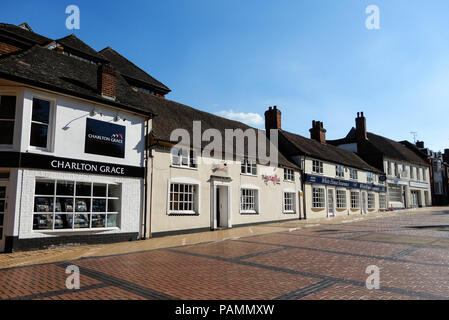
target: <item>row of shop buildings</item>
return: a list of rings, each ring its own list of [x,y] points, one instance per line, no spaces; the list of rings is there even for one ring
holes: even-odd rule
[[[55,40],[34,33],[28,25],[0,24],[0,253],[49,247],[53,245],[87,243],[107,243],[281,221],[371,213],[381,211],[433,205],[433,176],[430,163],[407,145],[367,132],[366,119],[362,113],[357,116],[356,125],[343,140],[326,141],[326,131],[322,122],[313,120],[309,138],[282,130],[282,113],[276,106],[265,111],[265,132],[167,99],[170,89],[109,47],[99,53],[73,35]],[[211,131],[224,139],[218,144],[225,145],[229,140],[227,129],[260,138],[276,160],[268,163],[257,153],[253,156],[232,147],[220,156],[217,152],[205,153],[208,143],[179,145],[172,133],[181,129],[193,136],[210,137]],[[249,137],[243,140],[245,152],[252,147]],[[201,123],[200,132],[195,131],[194,122]]]

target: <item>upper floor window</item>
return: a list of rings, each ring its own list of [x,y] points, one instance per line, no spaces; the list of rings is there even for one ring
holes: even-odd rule
[[[350,169],[350,179],[357,180],[358,178],[358,171],[355,169]]]
[[[45,149],[49,149],[49,141],[50,123],[51,107],[51,103],[48,101],[36,98],[33,99],[32,114],[31,129],[30,142],[30,146]]]
[[[0,96],[0,145],[13,145],[14,127],[15,120],[16,100],[16,96]]]
[[[399,175],[399,170],[398,165],[396,162],[394,165],[394,174],[397,178]]]
[[[427,181],[427,170],[425,169],[423,169],[423,181]]]
[[[387,174],[390,175],[391,175],[391,162],[387,161]]]
[[[242,174],[257,175],[257,164],[255,161],[245,160],[244,160],[241,165],[241,172]]]
[[[294,181],[294,171],[291,169],[289,169],[285,168],[284,171],[284,180],[287,181]]]
[[[172,148],[171,152],[172,160],[172,165],[175,166],[190,168],[197,168],[197,164],[196,155],[194,151],[192,150],[180,149],[176,148]]]
[[[413,179],[414,179],[415,175],[415,167],[411,166],[410,169],[410,178]]]
[[[315,173],[323,174],[323,163],[322,161],[314,160],[313,159],[312,167],[312,171]]]
[[[421,168],[417,168],[417,180],[421,180],[422,174],[421,176],[422,169]]]
[[[344,178],[344,166],[338,165],[336,167],[336,177],[339,177]]]
[[[370,172],[367,172],[367,182],[370,183],[374,183],[374,174]]]

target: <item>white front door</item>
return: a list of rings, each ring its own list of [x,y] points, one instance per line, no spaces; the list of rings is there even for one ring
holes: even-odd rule
[[[366,192],[362,192],[362,214],[366,214],[367,212],[367,194]]]
[[[4,252],[5,241],[5,237],[4,226],[6,218],[7,208],[7,184],[2,182],[0,182],[0,252]]]
[[[334,189],[328,189],[328,216],[331,217],[335,216],[335,204]]]
[[[217,185],[213,187],[214,191],[213,202],[213,208],[212,212],[214,213],[213,218],[213,228],[211,229],[229,228],[231,227],[230,212],[230,187],[226,185]]]

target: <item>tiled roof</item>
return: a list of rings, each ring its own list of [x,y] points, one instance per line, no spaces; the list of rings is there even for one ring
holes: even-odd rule
[[[343,165],[373,172],[382,173],[382,172],[367,163],[354,153],[334,146],[327,143],[321,143],[315,140],[306,138],[297,134],[291,133],[283,130],[279,130],[282,136],[286,138],[289,142],[293,144],[300,153],[310,157]]]
[[[64,49],[68,51],[72,51],[75,55],[76,52],[82,53],[80,54],[86,56],[91,57],[95,60],[100,61],[107,61],[107,59],[88,45],[82,41],[73,34],[55,41],[60,44],[64,47]]]
[[[52,40],[48,38],[36,33],[15,25],[4,23],[0,23],[0,32],[13,37],[25,42],[27,42],[31,45],[36,44],[43,45],[48,43],[52,41]]]
[[[152,133],[155,139],[170,142],[177,142],[170,139],[171,132],[177,129],[186,129],[192,137],[193,133],[193,121],[200,121],[202,134],[206,129],[215,129],[219,131],[223,137],[222,146],[224,151],[225,143],[225,129],[240,129],[244,131],[248,129],[253,129],[257,130],[258,134],[265,134],[265,132],[251,127],[241,122],[231,120],[206,112],[166,99],[144,93],[140,93],[141,97],[146,103],[157,115],[154,120]],[[296,165],[290,161],[280,153],[278,151],[278,160],[280,165],[291,168],[298,169]],[[209,142],[202,142],[203,147],[209,144]],[[248,147],[245,142],[245,149]],[[267,146],[267,152],[270,150]]]
[[[98,66],[94,64],[70,57],[64,55],[48,49],[35,45],[29,49],[5,56],[0,58],[0,76],[10,80],[26,83],[31,85],[96,101],[131,111],[148,115],[152,114],[151,110],[142,101],[137,93],[132,90],[126,81],[118,73],[117,77],[116,100],[112,101],[103,97],[99,92],[97,77]]]
[[[131,78],[139,81],[161,90],[166,94],[166,93],[170,92],[170,89],[162,83],[157,80],[127,59],[111,48],[108,47],[100,51],[100,54],[109,60],[114,66],[123,76]]]

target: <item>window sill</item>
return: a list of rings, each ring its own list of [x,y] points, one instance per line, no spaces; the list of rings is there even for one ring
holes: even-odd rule
[[[284,179],[283,182],[291,183],[295,183],[295,180],[288,180]]]
[[[198,171],[198,167],[190,167],[184,166],[170,165],[170,167],[180,169],[184,169]]]
[[[292,215],[296,215],[296,212],[294,211],[285,211],[282,213]]]
[[[243,215],[259,215],[259,213],[255,211],[240,211],[240,214]]]
[[[258,175],[257,174],[255,175],[253,174],[241,173],[242,176],[257,177]]]
[[[120,230],[120,228],[116,227],[112,227],[114,228],[89,228],[69,229],[65,229],[57,230],[59,229],[51,230],[32,230],[34,234],[35,233],[43,233],[47,234],[56,233],[80,233],[95,232],[99,232],[115,230]]]
[[[194,211],[190,212],[181,212],[177,211],[179,212],[168,212],[167,215],[172,216],[199,216],[199,213],[193,212]]]

